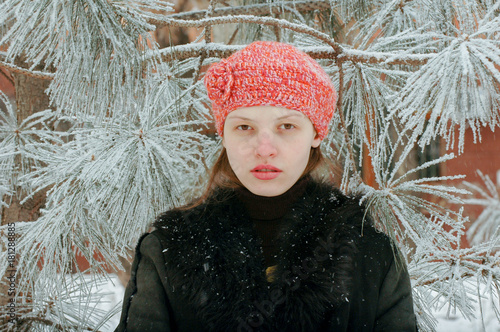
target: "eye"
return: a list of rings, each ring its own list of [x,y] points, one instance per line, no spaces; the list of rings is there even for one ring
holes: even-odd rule
[[[283,123],[285,124],[281,124],[279,128],[282,129],[288,130],[296,128],[296,126],[292,124],[288,123]]]
[[[244,125],[240,125],[235,128],[238,130],[246,131],[252,129],[249,125],[243,124]]]

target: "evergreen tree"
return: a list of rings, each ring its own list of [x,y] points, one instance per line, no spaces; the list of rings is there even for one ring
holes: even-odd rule
[[[0,137],[0,191],[2,211],[0,273],[3,277],[0,330],[100,330],[114,312],[97,311],[94,304],[104,295],[95,291],[97,285],[107,278],[106,266],[121,268],[120,256],[125,258],[156,215],[197,195],[217,152],[218,138],[206,134],[211,127],[209,104],[201,79],[206,67],[255,40],[275,40],[291,43],[317,59],[334,80],[339,92],[336,114],[329,135],[321,146],[330,160],[342,166],[342,174],[334,178],[346,194],[362,194],[379,229],[393,238],[409,267],[419,328],[431,332],[437,323],[430,309],[446,305],[459,310],[466,319],[483,314],[474,310],[474,303],[487,296],[500,318],[499,194],[489,178],[484,177],[486,189],[469,183],[467,188],[482,195],[482,199],[469,199],[469,192],[446,184],[463,176],[421,176],[423,171],[455,157],[451,152],[418,165],[411,162],[417,152],[427,150],[435,139],[444,140],[449,151],[455,147],[463,154],[465,129],[470,128],[479,142],[482,127],[497,128],[500,124],[500,3],[492,0],[396,0],[264,1],[234,0],[228,5],[211,0],[208,9],[174,14],[170,3],[160,0],[1,0],[0,5],[0,66],[15,74],[17,109],[1,92]],[[436,203],[435,197],[457,204],[479,204],[487,207],[471,230],[473,247],[462,246],[466,220],[462,212]],[[164,28],[198,28],[198,40],[184,45],[159,46],[150,32]],[[91,267],[81,271],[75,261],[80,254],[87,259]],[[14,303],[17,323],[10,323],[9,303]],[[15,295],[10,296],[10,281],[14,280]],[[333,176],[333,170],[326,168],[324,176]]]

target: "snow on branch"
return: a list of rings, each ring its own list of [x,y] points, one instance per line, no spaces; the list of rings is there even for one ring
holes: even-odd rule
[[[393,35],[405,29],[413,29],[418,27],[422,16],[417,12],[422,10],[422,1],[408,0],[404,1],[398,0],[390,0],[392,1],[372,2],[372,8],[364,15],[363,19],[357,19],[348,33],[354,35],[353,44],[358,45],[362,49],[366,48],[372,42],[373,38],[379,35]],[[351,12],[356,12],[355,8],[351,8]],[[376,15],[369,15],[375,11]]]
[[[420,327],[430,331],[434,329],[436,324],[430,309],[440,309],[445,305],[459,310],[463,316],[470,319],[475,315],[475,303],[487,295],[492,302],[496,312],[500,312],[497,301],[500,295],[500,256],[499,227],[493,234],[490,241],[480,243],[469,248],[462,245],[468,218],[463,216],[463,208],[457,212],[435,200],[439,198],[449,203],[464,203],[463,195],[471,194],[466,190],[445,185],[446,181],[459,179],[463,176],[441,176],[422,178],[418,173],[427,168],[454,158],[451,154],[447,155],[408,169],[407,162],[414,149],[418,148],[415,134],[393,129],[394,124],[388,123],[381,132],[372,152],[372,165],[375,175],[375,185],[361,184],[359,191],[364,193],[364,200],[376,225],[391,237],[398,246],[402,257],[408,261],[408,267],[414,288],[413,296]],[[481,287],[484,293],[477,293]],[[394,131],[399,134],[393,138]]]
[[[350,130],[350,134],[353,142],[359,150],[359,164],[361,167],[363,152],[365,145],[370,151],[374,149],[376,139],[379,135],[378,130],[384,127],[385,117],[385,110],[389,105],[389,98],[394,92],[395,87],[381,81],[381,73],[400,81],[403,80],[398,73],[368,65],[343,63],[344,73],[344,85],[342,89],[343,96],[342,105],[345,115],[345,124]]]
[[[460,126],[459,145],[463,150],[463,132],[469,125],[478,138],[480,126],[500,126],[500,19],[498,15],[500,4],[490,1],[462,1],[404,0],[270,1],[253,5],[171,14],[173,5],[163,1],[104,0],[88,1],[55,0],[6,0],[0,3],[1,45],[0,66],[14,73],[52,80],[49,91],[54,111],[46,110],[18,122],[16,112],[5,95],[0,94],[4,112],[0,113],[0,182],[1,206],[8,206],[8,199],[21,185],[29,196],[47,189],[47,202],[38,221],[30,223],[18,222],[19,286],[25,293],[17,299],[27,306],[22,318],[37,329],[97,329],[106,318],[93,310],[92,283],[83,283],[83,272],[98,277],[108,265],[121,266],[118,255],[124,255],[159,212],[183,203],[188,194],[195,194],[217,152],[213,139],[200,132],[210,126],[209,102],[201,80],[204,66],[233,53],[256,39],[291,42],[323,64],[339,91],[339,99],[329,135],[321,145],[325,155],[342,163],[343,172],[339,187],[348,194],[361,194],[377,226],[398,243],[400,252],[409,263],[420,326],[432,331],[434,324],[429,308],[447,303],[472,318],[475,298],[487,296],[493,301],[498,298],[499,277],[498,232],[490,241],[465,248],[461,245],[467,219],[442,202],[488,206],[470,231],[484,240],[484,232],[493,232],[497,217],[498,189],[484,176],[484,186],[466,183],[467,189],[479,194],[480,198],[463,199],[468,192],[445,184],[462,176],[425,176],[420,173],[454,158],[451,153],[414,166],[415,152],[440,135],[453,144],[453,126]],[[206,28],[196,42],[159,49],[150,32],[160,26]],[[233,34],[226,43],[210,43],[209,26],[235,23],[250,30]],[[71,130],[63,133],[55,130],[55,121],[71,121]],[[84,257],[90,264],[89,270],[78,270],[76,257]],[[73,267],[78,271],[69,280],[61,276]],[[0,255],[0,272],[6,271],[4,251]],[[373,173],[373,182],[363,181],[364,172]],[[16,65],[22,57],[26,68]],[[485,293],[478,294],[480,284]]]
[[[45,72],[33,70],[29,70],[15,65],[10,63],[5,62],[0,60],[0,67],[6,68],[8,70],[13,73],[16,73],[25,75],[36,78],[43,79],[51,80],[54,78],[54,74],[49,72]]]
[[[50,128],[56,120],[56,115],[51,109],[36,113],[30,116],[18,123],[16,112],[14,108],[10,103],[6,95],[0,91],[0,101],[5,108],[5,112],[0,113],[0,168],[3,172],[4,178],[10,185],[15,186],[20,185],[19,178],[31,172],[42,164],[42,155],[52,154],[57,145],[62,143],[60,134]],[[23,188],[29,191],[31,186],[27,184]]]
[[[500,188],[494,184],[488,175],[484,175],[480,170],[476,171],[484,183],[484,187],[479,185],[464,181],[465,186],[474,193],[478,194],[481,197],[466,199],[465,204],[472,205],[482,206],[483,210],[468,230],[467,234],[471,243],[478,244],[493,239],[494,234],[496,234],[500,228]]]
[[[16,331],[38,331],[42,332],[57,331],[98,331],[104,326],[106,331],[113,327],[106,323],[112,314],[116,314],[120,308],[115,307],[109,311],[96,308],[96,305],[102,302],[108,294],[97,289],[105,283],[106,279],[102,277],[89,277],[82,275],[63,275],[57,272],[47,280],[41,280],[33,287],[33,291],[24,299],[17,298],[16,309],[17,316]],[[12,326],[5,321],[0,320],[0,330],[5,331],[13,331]],[[5,312],[0,311],[0,317],[8,317]]]
[[[480,140],[480,127],[488,125],[492,128],[500,124],[500,47],[500,41],[464,36],[452,40],[449,46],[442,51],[408,79],[405,87],[399,92],[391,108],[392,114],[396,114],[406,125],[408,129],[412,129],[421,134],[420,142],[422,146],[427,144],[438,135],[446,139],[449,147],[454,145],[454,127],[459,126],[459,153],[463,152],[465,128],[469,127],[473,130],[475,140]],[[428,117],[429,125],[424,128],[424,123]]]
[[[270,2],[263,4],[251,4],[251,5],[217,8],[213,9],[209,16],[214,17],[225,16],[244,15],[242,14],[257,16],[274,14],[274,15],[286,12],[307,12],[317,10],[328,10],[331,6],[329,1],[280,1],[278,2]],[[177,13],[167,16],[172,19],[191,20],[198,20],[207,17],[207,10],[201,10],[199,11],[194,11]],[[161,27],[161,25],[157,25],[157,27]]]
[[[448,311],[459,310],[464,317],[470,319],[475,317],[474,307],[483,299],[487,297],[498,319],[500,319],[500,307],[498,303],[500,296],[500,245],[498,239],[500,234],[497,230],[490,241],[467,248],[461,246],[461,238],[464,234],[460,232],[455,233],[455,240],[444,244],[436,244],[429,247],[419,246],[414,254],[408,266],[414,288],[413,294],[415,302],[427,326],[432,326],[432,319],[428,312],[431,307],[438,310],[448,305]]]
[[[149,78],[151,72],[163,69],[150,61],[144,65],[144,51],[156,45],[148,31],[155,28],[145,20],[160,17],[149,10],[152,8],[147,2],[98,0],[89,2],[76,2],[67,0],[19,1],[8,0],[2,3],[0,13],[0,22],[12,22],[0,42],[9,45],[4,62],[11,63],[16,59],[23,56],[31,71],[37,66],[47,69],[53,67],[57,69],[49,88],[51,102],[71,113],[84,111],[88,114],[105,113],[110,106],[123,109],[133,103],[133,98],[139,91],[140,82]],[[171,11],[171,4],[155,0],[153,8]],[[85,96],[85,100],[76,97],[76,91]],[[143,8],[145,4],[150,8]]]
[[[385,124],[371,152],[373,170],[375,177],[376,185],[372,186],[362,184],[360,189],[375,220],[376,224],[396,241],[405,242],[409,240],[419,245],[431,245],[426,242],[430,239],[440,242],[448,242],[447,235],[442,230],[443,221],[449,226],[461,228],[451,217],[458,214],[446,206],[442,206],[434,201],[438,197],[450,202],[461,203],[460,195],[467,195],[468,191],[443,184],[447,181],[464,178],[460,175],[450,176],[439,176],[422,178],[418,176],[419,171],[454,158],[453,154],[445,155],[436,159],[413,168],[408,168],[407,163],[416,147],[416,141],[406,136],[404,132],[400,132],[396,138],[392,138],[393,126],[390,122]],[[429,222],[429,218],[435,218],[438,222]],[[439,239],[441,235],[445,238]]]
[[[180,204],[204,176],[206,168],[204,159],[215,146],[210,139],[194,130],[199,121],[185,121],[177,109],[186,107],[184,102],[174,99],[190,96],[188,88],[183,95],[170,87],[169,83],[159,84],[147,94],[138,107],[138,116],[131,121],[119,117],[108,117],[106,121],[93,121],[87,117],[85,122],[74,119],[73,127],[67,134],[72,140],[59,140],[57,144],[47,141],[38,141],[29,152],[41,163],[19,178],[19,184],[29,184],[33,193],[47,189],[47,201],[41,215],[36,222],[16,222],[16,231],[19,236],[15,250],[20,253],[17,262],[18,291],[22,294],[39,294],[41,301],[46,299],[36,287],[53,279],[54,275],[70,273],[72,268],[78,269],[77,257],[84,257],[89,264],[89,268],[78,273],[90,272],[94,274],[104,273],[107,267],[121,268],[118,255],[127,256],[127,251],[137,240],[159,213]],[[1,259],[0,274],[5,272],[7,259]],[[43,128],[35,132],[42,138],[46,135]],[[61,322],[62,326],[72,326],[73,322]],[[66,309],[61,309],[61,313],[69,310],[67,304],[61,303]],[[34,117],[26,123],[36,123],[38,118]],[[93,309],[90,305],[81,307],[87,310]],[[43,269],[36,267],[43,262]],[[2,235],[1,242],[8,238]],[[15,123],[14,119],[9,118],[9,122]]]
[[[284,19],[277,19],[269,17],[260,17],[249,15],[234,15],[236,16],[214,17],[206,18],[194,21],[186,20],[172,19],[168,17],[163,18],[161,21],[151,21],[154,23],[177,27],[192,27],[201,28],[210,25],[216,25],[232,23],[251,23],[276,26],[282,28],[288,29],[293,31],[307,34],[315,37],[319,40],[330,46],[339,54],[342,52],[342,46],[336,42],[328,35],[320,31],[303,24],[296,24]]]
[[[383,52],[365,51],[357,49],[352,49],[344,48],[342,54],[338,57],[343,60],[347,60],[356,63],[374,64],[393,65],[401,65],[416,66],[425,65],[430,60],[434,58],[436,54],[400,54],[392,52]]]

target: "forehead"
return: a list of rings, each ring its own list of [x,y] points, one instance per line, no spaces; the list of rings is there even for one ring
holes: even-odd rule
[[[269,106],[256,106],[239,108],[229,113],[226,120],[235,119],[244,119],[257,121],[258,120],[267,120],[287,118],[291,117],[299,119],[308,119],[304,114],[298,111],[276,106]]]

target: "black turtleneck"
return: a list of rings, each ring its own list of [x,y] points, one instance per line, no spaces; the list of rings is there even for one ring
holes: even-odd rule
[[[305,191],[309,177],[304,177],[298,181],[287,191],[280,195],[272,197],[259,196],[252,193],[245,188],[237,190],[238,197],[245,207],[254,226],[255,231],[261,240],[263,253],[266,266],[272,266],[276,264],[276,254],[278,249],[277,238],[282,225],[283,218],[293,204]]]

